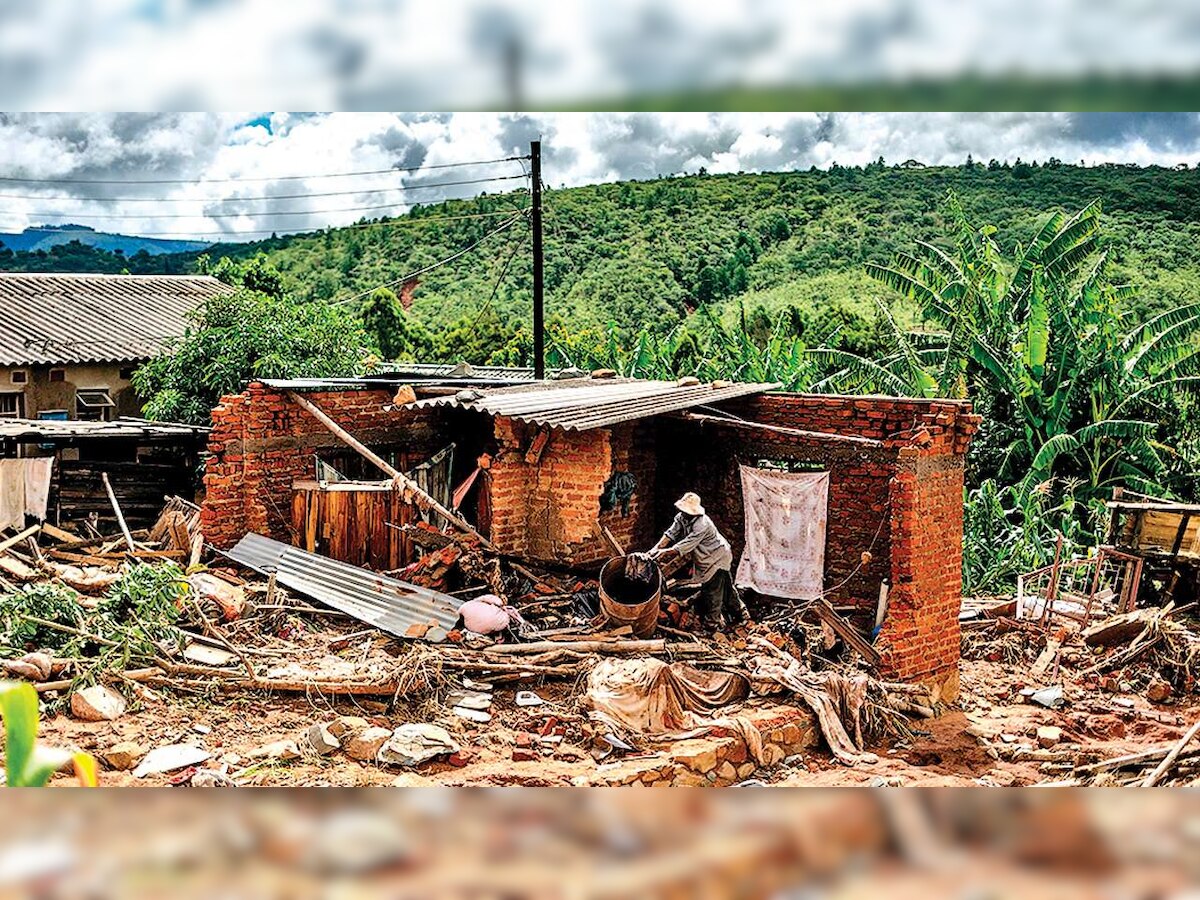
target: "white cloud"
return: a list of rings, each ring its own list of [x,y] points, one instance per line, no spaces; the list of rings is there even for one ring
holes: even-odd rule
[[[457,186],[446,182],[522,173],[516,162],[492,166],[437,169],[429,167],[526,153],[530,138],[543,138],[544,180],[553,187],[693,172],[769,171],[868,163],[882,156],[892,163],[914,158],[929,164],[959,164],[970,154],[980,161],[1026,159],[1173,165],[1200,162],[1200,118],[1197,114],[885,113],[556,113],[523,115],[503,113],[155,114],[0,114],[0,151],[10,176],[91,181],[87,184],[0,182],[4,201],[0,231],[15,231],[30,225],[72,222],[124,233],[210,236],[214,231],[248,239],[402,213],[410,203],[510,189],[524,183],[519,180]],[[97,178],[130,181],[181,179],[181,184],[96,184]],[[339,178],[319,175],[377,170],[382,173]],[[432,185],[409,192],[388,189]]]

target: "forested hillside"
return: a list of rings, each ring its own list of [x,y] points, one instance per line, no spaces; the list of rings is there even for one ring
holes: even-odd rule
[[[1104,166],[1085,168],[1052,161],[1042,165],[977,163],[954,167],[923,167],[919,162],[759,175],[696,175],[553,190],[546,193],[546,266],[548,317],[573,333],[614,323],[625,338],[645,328],[662,335],[687,320],[701,304],[709,304],[730,324],[745,310],[751,330],[789,306],[810,347],[822,340],[862,352],[873,349],[877,318],[873,299],[887,294],[863,272],[863,263],[882,263],[918,240],[945,234],[945,197],[952,189],[972,219],[995,223],[997,244],[1006,251],[1030,238],[1040,218],[1051,208],[1074,210],[1100,199],[1114,274],[1135,284],[1141,306],[1154,310],[1200,299],[1200,170]],[[406,217],[247,244],[216,245],[207,252],[212,262],[224,256],[242,260],[263,252],[282,275],[286,292],[299,299],[343,303],[347,314],[360,314],[372,289],[434,264],[483,238],[476,249],[420,276],[411,293],[391,285],[410,307],[400,337],[388,348],[402,355],[457,357],[480,362],[498,352],[508,360],[520,359],[528,340],[512,338],[530,317],[531,265],[527,222],[484,238],[529,200],[524,192],[419,207]],[[48,255],[0,254],[0,268],[177,271],[195,268],[196,253],[123,260],[94,250],[57,247]],[[910,322],[915,312],[900,305],[899,318]]]

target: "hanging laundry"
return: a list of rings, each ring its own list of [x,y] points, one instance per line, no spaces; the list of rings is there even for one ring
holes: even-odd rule
[[[45,520],[54,461],[54,457],[35,457],[22,460],[25,465],[24,481],[25,501],[25,514],[41,521]]]
[[[829,481],[829,473],[796,473],[741,466],[745,528],[745,548],[737,571],[737,584],[769,596],[796,599],[813,599],[822,595]]]
[[[0,463],[0,530],[7,528],[21,529],[24,525],[25,505],[25,468],[23,459],[2,459]]]

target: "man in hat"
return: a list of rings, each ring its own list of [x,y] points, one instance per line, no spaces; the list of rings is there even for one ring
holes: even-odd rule
[[[671,550],[685,558],[689,557],[694,565],[694,580],[702,584],[697,599],[697,610],[706,628],[716,630],[722,626],[722,617],[730,624],[738,624],[746,619],[746,610],[734,587],[731,573],[732,555],[729,543],[706,514],[697,493],[687,492],[675,503],[678,513],[658,543],[648,553],[655,558]]]

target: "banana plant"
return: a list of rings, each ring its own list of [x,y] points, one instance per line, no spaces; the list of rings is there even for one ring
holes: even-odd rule
[[[21,682],[0,681],[0,715],[3,719],[5,738],[5,784],[10,787],[43,787],[54,774],[68,763],[72,764],[80,785],[93,787],[97,786],[97,766],[94,758],[83,752],[72,752],[38,743],[37,736],[39,726],[37,693],[31,684]]]

